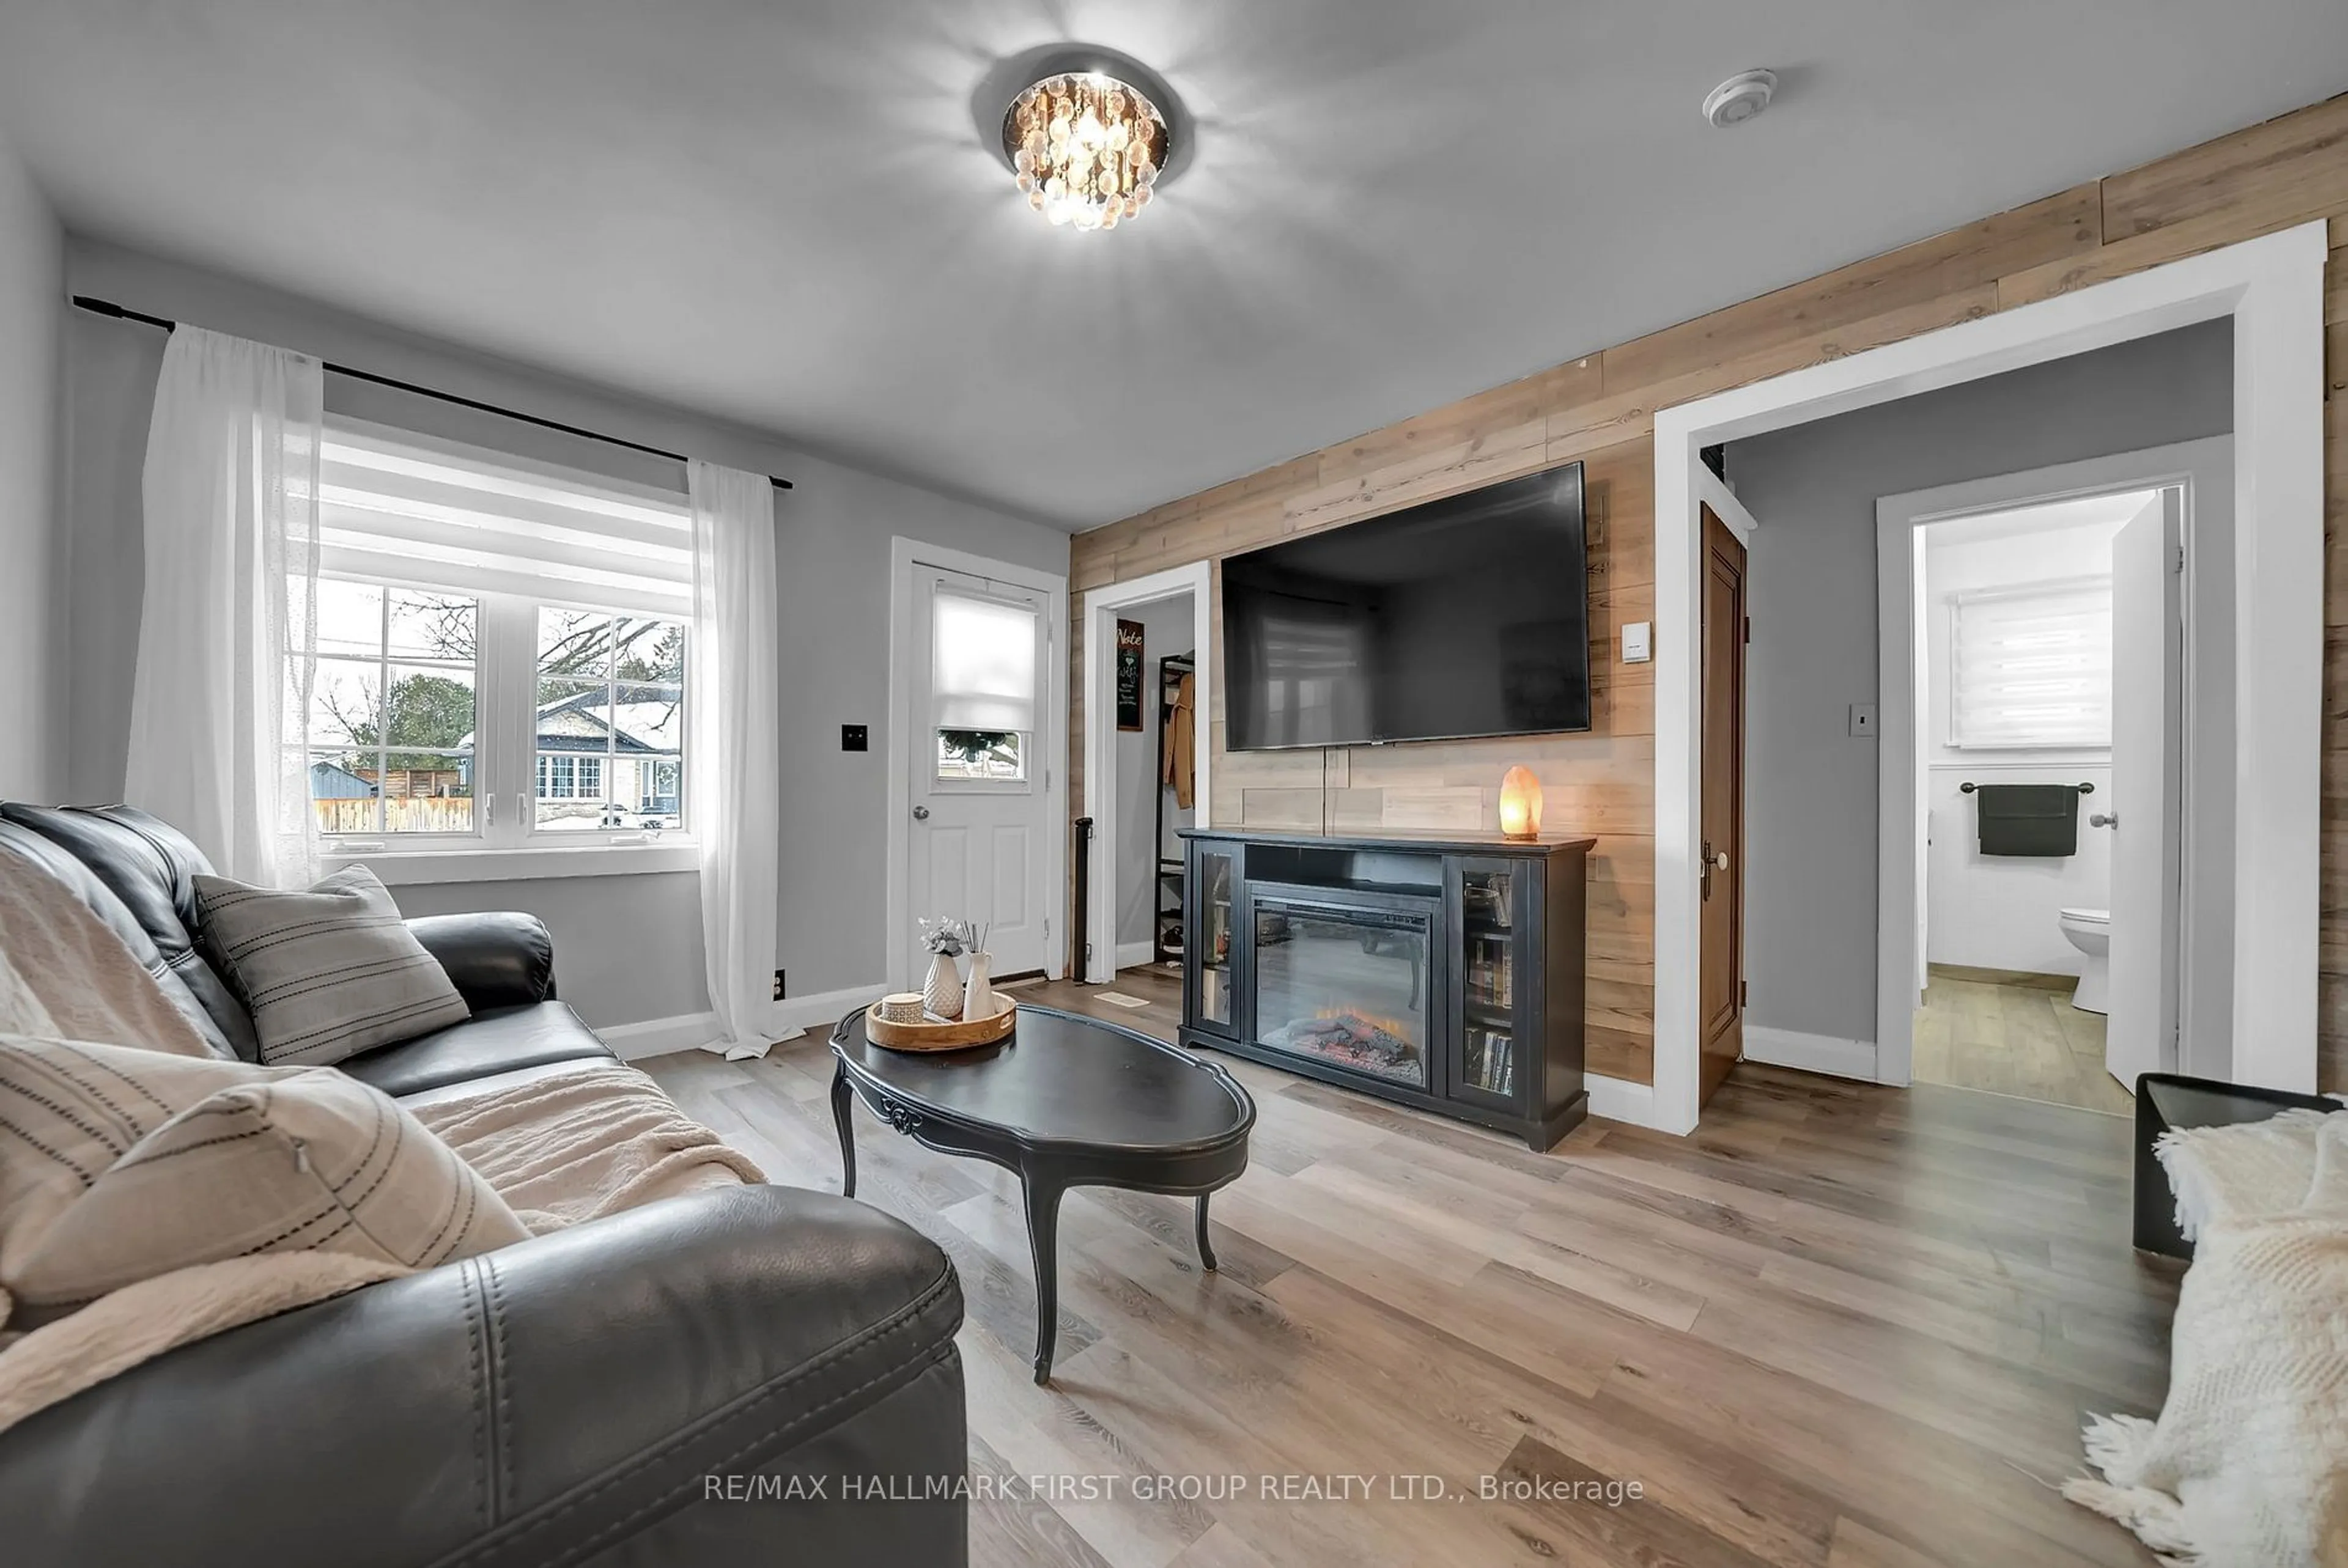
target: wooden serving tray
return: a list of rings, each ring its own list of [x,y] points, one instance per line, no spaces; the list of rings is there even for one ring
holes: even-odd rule
[[[1010,1035],[1015,1024],[1016,1002],[1004,997],[998,1012],[986,1018],[940,1022],[927,1020],[912,1023],[889,1021],[880,1016],[877,1003],[867,1009],[865,1026],[868,1039],[874,1044],[902,1051],[917,1052],[947,1051],[997,1041]]]

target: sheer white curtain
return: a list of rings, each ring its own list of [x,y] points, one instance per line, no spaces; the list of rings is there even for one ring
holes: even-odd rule
[[[772,977],[776,965],[779,868],[777,591],[773,489],[767,477],[695,460],[688,466],[695,546],[695,615],[688,721],[689,829],[698,837],[706,982],[721,1038],[710,1047],[735,1057],[761,1055],[775,1036]]]
[[[317,360],[182,324],[171,333],[159,379],[144,467],[145,579],[124,797],[179,826],[226,876],[266,886],[304,886],[316,876],[316,828],[307,793],[307,717],[314,670],[319,463],[323,414],[323,368]]]

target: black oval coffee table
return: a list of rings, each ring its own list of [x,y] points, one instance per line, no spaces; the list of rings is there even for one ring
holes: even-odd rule
[[[1056,1220],[1061,1194],[1069,1186],[1097,1185],[1197,1197],[1196,1242],[1203,1267],[1216,1268],[1208,1234],[1208,1195],[1243,1173],[1255,1109],[1250,1096],[1224,1068],[1133,1030],[1051,1009],[1021,1006],[1012,1037],[995,1044],[933,1054],[899,1052],[869,1041],[861,1008],[841,1020],[830,1040],[837,1064],[831,1099],[842,1150],[845,1195],[854,1196],[856,1178],[850,1092],[898,1132],[935,1151],[985,1160],[1013,1171],[1020,1177],[1034,1259],[1038,1312],[1035,1381],[1049,1379],[1056,1328]]]

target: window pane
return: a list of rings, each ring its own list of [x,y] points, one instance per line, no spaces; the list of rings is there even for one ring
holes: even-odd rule
[[[633,830],[658,831],[677,829],[683,825],[683,758],[673,754],[621,754],[612,759],[606,797],[621,826]]]
[[[386,831],[391,833],[469,833],[474,830],[473,754],[468,748],[436,753],[410,751],[390,753],[390,767],[381,774],[380,783]]]
[[[535,824],[539,828],[556,831],[592,831],[603,828],[605,813],[602,785],[604,758],[598,753],[541,753],[538,759]]]
[[[638,615],[605,615],[541,607],[538,625],[538,678],[534,718],[536,826],[555,831],[660,831],[685,827],[682,755],[685,741],[688,630],[678,621]]]
[[[381,674],[378,663],[322,659],[316,661],[309,714],[309,741],[314,748],[374,747],[380,733]]]
[[[387,656],[396,661],[473,665],[477,656],[478,602],[471,599],[395,589],[389,595]]]
[[[315,663],[306,713],[310,786],[321,831],[331,835],[474,834],[478,600],[330,579],[319,584],[319,640],[322,654]]]
[[[401,767],[406,751],[469,749],[475,742],[475,682],[472,669],[446,667],[424,668],[394,664],[389,671],[390,682],[385,704],[383,743],[389,753],[387,766]]]
[[[613,636],[615,651],[615,674],[620,681],[656,682],[675,684],[685,680],[686,630],[680,623],[646,617],[629,617],[614,620]]]
[[[1013,732],[956,729],[940,729],[937,733],[937,778],[942,781],[1020,781],[1025,778],[1023,733]]]
[[[611,671],[614,622],[608,615],[542,607],[539,612],[538,664],[541,676],[607,677]]]
[[[322,655],[340,654],[371,658],[378,654],[382,647],[384,589],[373,585],[329,579],[318,581],[316,591],[316,651]]]
[[[312,752],[309,772],[312,798],[321,834],[368,835],[382,832],[377,788],[371,775],[376,759],[374,753],[340,750]]]
[[[684,702],[682,688],[654,682],[615,682],[613,702],[597,711],[611,727],[613,754],[681,751],[684,742]]]

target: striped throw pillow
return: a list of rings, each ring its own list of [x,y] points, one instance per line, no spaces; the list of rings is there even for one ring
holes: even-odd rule
[[[340,1071],[189,1057],[131,1047],[0,1034],[0,1299],[15,1298],[5,1327],[29,1330],[111,1292],[181,1268],[264,1254],[323,1250],[406,1268],[422,1269],[527,1239],[528,1230],[490,1184],[389,1096]]]
[[[356,866],[336,872],[305,891],[279,891],[203,874],[193,877],[202,942],[252,1015],[263,1064],[323,1065],[466,1020],[471,1013],[441,966],[408,930],[390,895],[371,871]]]

